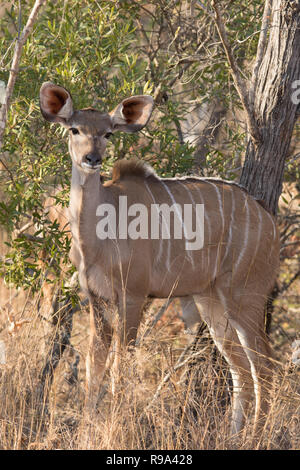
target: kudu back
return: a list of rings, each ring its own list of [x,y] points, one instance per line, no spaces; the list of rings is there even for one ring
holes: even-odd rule
[[[111,181],[101,183],[99,173],[108,138],[116,131],[137,132],[147,124],[153,110],[153,99],[149,96],[135,96],[125,99],[111,113],[102,113],[93,109],[74,110],[71,95],[65,88],[46,81],[40,89],[40,105],[42,114],[48,121],[59,123],[69,131],[69,150],[72,161],[72,176],[70,196],[69,219],[72,236],[71,260],[78,270],[81,287],[89,298],[91,335],[87,363],[87,408],[94,408],[103,376],[113,328],[112,319],[107,313],[103,299],[117,306],[122,327],[120,334],[125,344],[135,340],[144,304],[149,297],[163,298],[193,296],[202,318],[206,322],[215,343],[229,365],[233,382],[232,433],[242,430],[249,402],[255,396],[255,425],[262,426],[268,409],[268,400],[272,374],[271,353],[264,330],[264,305],[275,279],[279,257],[279,237],[274,219],[259,203],[237,184],[217,179],[191,177],[162,179],[148,166],[137,160],[120,160],[114,166]],[[185,207],[191,208],[190,216],[196,223],[203,222],[203,245],[197,249],[189,249],[186,222],[182,216]],[[150,230],[151,218],[163,206],[172,207],[172,224],[160,213],[159,236]],[[99,236],[99,220],[112,209],[115,220],[107,219],[107,238]],[[175,217],[181,221],[182,237],[171,233],[175,227]],[[150,236],[138,235],[137,225],[148,225]],[[204,207],[203,219],[197,219],[198,207]],[[147,209],[147,218],[137,218],[143,208]],[[123,218],[127,216],[128,234],[124,233]],[[134,228],[135,237],[129,237],[130,228]]]

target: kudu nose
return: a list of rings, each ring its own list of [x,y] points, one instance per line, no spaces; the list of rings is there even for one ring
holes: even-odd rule
[[[101,163],[101,159],[99,155],[100,154],[91,153],[87,155],[86,156],[86,160],[88,164],[92,166],[96,166],[100,164]]]

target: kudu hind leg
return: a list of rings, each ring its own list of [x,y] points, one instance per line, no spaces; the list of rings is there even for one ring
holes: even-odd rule
[[[251,371],[254,384],[255,398],[255,408],[254,429],[254,433],[259,434],[264,426],[269,409],[270,394],[272,387],[273,372],[272,353],[265,333],[263,324],[255,324],[254,315],[249,314],[248,322],[232,320],[231,321],[236,330],[238,336],[251,366]],[[247,309],[249,312],[249,305]]]
[[[111,326],[106,319],[104,314],[104,310],[109,308],[109,304],[103,300],[90,296],[90,335],[89,348],[86,363],[86,407],[90,412],[96,409],[98,399],[106,368],[107,357],[110,347],[112,335],[112,330]]]
[[[244,425],[245,419],[250,402],[253,396],[253,384],[250,364],[237,335],[235,330],[227,320],[224,307],[217,299],[195,296],[195,301],[199,309],[202,318],[206,323],[209,329],[211,335],[216,345],[228,364],[232,378],[233,387],[232,394],[232,409],[231,434],[234,435],[241,431]]]
[[[264,324],[264,309],[266,297],[264,294],[247,290],[246,285],[243,291],[232,291],[232,297],[226,300],[226,314],[230,323],[236,331],[239,340],[242,345],[251,367],[251,373],[254,385],[255,399],[255,409],[254,434],[259,435],[264,425],[269,408],[270,393],[272,388],[273,371],[272,354],[265,331]]]
[[[232,410],[231,435],[235,435],[243,429],[249,406],[253,396],[253,383],[250,364],[237,335],[234,329],[229,323],[222,346],[223,354],[229,365],[233,383],[232,398]]]

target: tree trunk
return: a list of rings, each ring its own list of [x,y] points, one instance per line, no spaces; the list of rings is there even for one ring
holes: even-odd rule
[[[271,7],[271,17],[269,25],[269,35],[263,56],[255,78],[254,103],[254,116],[260,132],[260,138],[256,146],[250,138],[246,150],[245,161],[241,176],[240,183],[255,197],[263,201],[274,215],[277,211],[278,201],[281,194],[285,161],[288,155],[292,134],[297,118],[297,103],[292,100],[293,89],[292,84],[300,78],[300,1],[274,0]]]

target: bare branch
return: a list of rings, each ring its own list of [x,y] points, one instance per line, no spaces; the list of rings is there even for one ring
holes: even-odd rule
[[[281,295],[288,290],[290,286],[294,283],[294,281],[298,279],[300,275],[300,268],[292,277],[288,282],[283,283],[279,291],[280,295]]]
[[[167,373],[161,381],[157,388],[155,393],[153,397],[143,412],[147,412],[150,409],[152,405],[157,399],[161,390],[166,382],[168,382],[174,373],[176,371],[184,366],[197,357],[202,355],[202,357],[209,346],[205,346],[204,348],[199,351],[194,352],[193,350],[190,352],[193,344],[194,343],[187,345],[183,352],[180,356],[177,362],[170,372]]]
[[[256,145],[261,139],[259,130],[256,122],[254,118],[254,113],[248,98],[248,91],[245,82],[241,76],[238,66],[234,57],[232,51],[227,35],[225,27],[216,0],[213,0],[212,3],[215,13],[215,19],[218,32],[221,40],[229,63],[231,68],[231,73],[237,90],[246,113],[248,129],[253,140]]]
[[[154,327],[161,318],[172,302],[173,300],[173,298],[168,298],[164,303],[155,316],[151,323],[149,327],[148,326],[142,337],[143,339],[147,337],[151,332]],[[141,337],[139,337],[136,341],[136,345],[140,345],[139,344],[141,340]]]
[[[212,12],[210,12],[202,2],[198,1],[197,2],[198,6],[209,16],[214,20],[214,14],[213,16]]]
[[[16,183],[14,179],[13,173],[12,172],[8,167],[5,161],[1,158],[0,157],[0,162],[9,175],[10,178],[12,182],[16,189]],[[0,149],[1,147],[1,120],[0,122]]]
[[[239,95],[246,114],[247,126],[253,141],[256,144],[261,141],[259,129],[255,120],[253,109],[249,100],[247,87],[245,82],[241,75],[240,71],[232,51],[223,20],[216,0],[212,0],[212,4],[215,14],[214,18],[218,32],[220,38],[231,70],[231,74],[237,91]],[[201,2],[196,3],[211,17],[211,13],[205,8]]]
[[[12,238],[17,238],[21,235],[27,230],[34,225],[34,221],[32,219],[31,221],[27,223],[19,229],[15,230],[12,235],[14,237]]]
[[[291,159],[286,161],[285,165],[285,169],[286,168],[290,165],[295,163],[298,159],[299,161],[300,156],[300,152],[298,153],[291,158]]]
[[[55,336],[46,357],[45,364],[41,373],[39,383],[36,392],[41,408],[45,406],[47,411],[50,387],[53,380],[55,370],[57,367],[65,349],[69,346],[72,347],[70,341],[73,325],[73,316],[74,312],[70,298],[68,298],[63,302],[58,302],[58,291],[55,292],[53,299],[53,303],[55,303],[55,314],[58,320],[56,325]],[[75,289],[78,278],[78,274],[76,271],[65,285],[71,289]]]
[[[4,131],[6,126],[8,110],[9,110],[11,98],[19,69],[19,66],[21,57],[22,49],[27,39],[30,34],[37,19],[37,16],[41,7],[46,3],[46,0],[36,0],[22,33],[18,32],[18,36],[16,40],[15,49],[10,72],[6,90],[4,103],[0,110],[0,149],[2,146],[2,142]],[[21,19],[21,12],[19,12],[19,26]]]
[[[254,105],[255,94],[257,81],[257,75],[265,52],[267,39],[267,34],[268,30],[271,11],[271,7],[270,0],[266,0],[265,3],[262,21],[261,31],[258,44],[256,58],[253,70],[249,94],[250,104]]]

